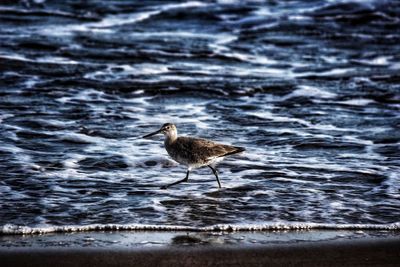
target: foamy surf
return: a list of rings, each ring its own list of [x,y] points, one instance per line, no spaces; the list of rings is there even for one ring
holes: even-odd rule
[[[14,1],[4,1],[0,5],[2,16],[0,31],[1,48],[0,140],[0,234],[125,230],[240,231],[263,231],[309,229],[397,229],[400,216],[399,121],[399,32],[392,30],[400,15],[400,1],[299,1],[217,1],[204,3],[200,1],[113,1],[91,1],[81,5],[72,0],[62,1],[28,1],[30,6]],[[218,190],[211,172],[206,168],[195,170],[187,183],[163,191],[159,187],[183,178],[185,170],[169,159],[160,139],[144,140],[140,137],[167,122],[176,123],[182,135],[201,137],[223,143],[246,147],[248,152],[226,160],[218,166],[223,189]],[[178,226],[164,226],[170,222]]]
[[[175,225],[153,225],[131,224],[95,224],[80,226],[75,225],[57,226],[33,227],[6,224],[0,228],[0,235],[32,235],[52,233],[94,232],[133,231],[157,231],[161,232],[172,231],[209,232],[243,232],[286,231],[311,230],[375,230],[400,231],[400,222],[388,224],[340,224],[318,223],[276,223],[254,224],[236,224],[220,224],[202,227],[195,227]]]

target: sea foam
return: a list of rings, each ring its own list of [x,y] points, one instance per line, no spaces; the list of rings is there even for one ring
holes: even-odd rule
[[[202,227],[195,227],[179,225],[156,225],[134,224],[93,224],[80,226],[76,225],[32,227],[7,224],[0,227],[0,235],[23,235],[36,234],[59,233],[84,232],[111,231],[182,231],[205,232],[218,232],[257,231],[273,231],[322,230],[383,230],[400,231],[400,222],[388,224],[348,224],[314,223],[304,223],[274,222],[272,223],[250,224],[220,224]]]

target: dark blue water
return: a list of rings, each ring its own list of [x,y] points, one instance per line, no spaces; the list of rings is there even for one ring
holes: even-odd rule
[[[165,228],[171,225],[207,229],[215,225],[297,227],[364,227],[399,228],[400,208],[400,7],[399,1],[198,1],[2,1],[0,8],[0,232],[28,232],[32,229],[76,229],[83,226],[92,229],[104,229],[105,225],[139,228],[147,226]],[[146,140],[137,138],[157,129],[166,122],[175,122],[181,135],[193,135],[247,148],[246,153],[226,159],[219,167],[223,189],[219,190],[209,168],[195,170],[189,182],[161,191],[160,186],[183,178],[186,170],[168,158],[161,139]]]

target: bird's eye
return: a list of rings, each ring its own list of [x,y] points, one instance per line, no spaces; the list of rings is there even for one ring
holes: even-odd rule
[[[167,131],[170,127],[168,126],[166,127]]]

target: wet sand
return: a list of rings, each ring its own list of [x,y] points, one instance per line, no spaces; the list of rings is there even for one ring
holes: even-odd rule
[[[2,267],[15,266],[103,266],[234,266],[400,266],[400,238],[371,238],[352,240],[338,240],[307,242],[298,242],[256,245],[173,245],[157,247],[109,248],[78,247],[68,248],[0,248],[0,261]]]

